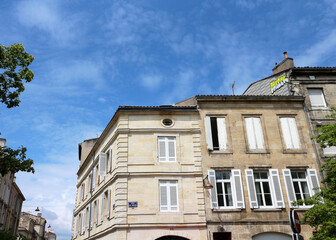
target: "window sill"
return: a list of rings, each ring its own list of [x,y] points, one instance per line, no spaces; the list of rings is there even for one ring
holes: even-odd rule
[[[311,106],[311,110],[317,111],[330,110],[328,107],[324,107],[320,106],[322,107],[318,106]]]
[[[254,212],[280,212],[284,210],[280,208],[279,208],[256,208],[251,210]]]
[[[290,149],[284,149],[283,152],[283,154],[307,154],[307,151],[302,149],[296,149],[298,150]]]
[[[308,210],[313,207],[313,205],[309,205],[309,206],[293,207],[290,208],[293,209],[296,211],[300,212],[304,212]]]
[[[256,150],[251,150],[250,149],[246,150],[246,153],[249,154],[269,154],[270,152],[270,151],[266,149]]]
[[[212,211],[217,213],[226,212],[240,212],[243,210],[239,208],[234,208],[236,209],[212,209]]]
[[[233,151],[231,150],[209,150],[209,153],[212,154],[233,154]]]

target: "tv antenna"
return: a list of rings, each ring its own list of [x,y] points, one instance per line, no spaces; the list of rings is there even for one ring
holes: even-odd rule
[[[232,91],[232,95],[234,95],[235,82],[237,81],[234,81],[231,85]]]

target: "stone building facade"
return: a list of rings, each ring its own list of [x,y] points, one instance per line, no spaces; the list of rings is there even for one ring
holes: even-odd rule
[[[304,211],[311,206],[296,207],[292,204],[295,200],[309,197],[315,193],[314,187],[319,187],[318,165],[309,132],[304,106],[304,98],[299,96],[213,96],[201,95],[187,100],[187,104],[193,103],[197,105],[200,115],[202,166],[203,176],[208,178],[214,188],[205,191],[205,203],[208,239],[215,240],[248,239],[258,240],[265,239],[291,239],[292,231],[289,224],[288,213],[290,209],[295,208],[300,212]],[[312,234],[312,229],[305,225],[301,235],[308,239]],[[176,105],[184,105],[186,102],[181,102]]]
[[[204,192],[202,180],[201,149],[201,136],[199,116],[196,106],[187,107],[171,106],[149,107],[142,107],[120,106],[99,138],[85,141],[79,145],[80,168],[78,172],[76,205],[74,210],[73,233],[73,239],[153,239],[188,239],[199,240],[206,239],[206,228],[204,202]]]
[[[0,228],[3,229],[10,230],[13,234],[17,233],[18,226],[23,202],[25,199],[21,191],[15,181],[15,175],[11,173],[7,173],[4,177],[0,173]],[[6,143],[6,139],[0,138],[0,147],[4,147]]]
[[[45,231],[46,223],[47,223],[46,219],[42,217],[42,213],[39,213],[36,215],[30,213],[24,212],[22,212],[21,215],[19,224],[18,233],[21,234],[26,237],[33,240],[45,240]]]

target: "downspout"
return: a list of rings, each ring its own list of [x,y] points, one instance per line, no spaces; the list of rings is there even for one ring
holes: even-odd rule
[[[91,221],[91,216],[92,216],[91,212],[93,211],[92,206],[92,201],[90,201],[89,215],[88,232],[88,238],[90,238]],[[90,199],[92,198],[92,194],[93,182],[94,181],[93,177],[93,173],[92,173],[91,177],[90,192],[89,190],[90,195]],[[94,157],[92,159],[92,166],[94,162]],[[93,157],[94,155],[95,157],[95,151],[94,153]],[[94,168],[96,166],[93,166],[93,170]]]
[[[317,161],[321,177],[322,181],[324,179],[324,175],[322,170],[321,172],[321,164],[318,154],[317,148],[315,142],[313,138],[314,137],[312,133],[312,129],[311,128],[309,119],[306,106],[305,103],[306,102],[303,102],[303,106],[305,114],[306,120],[307,122],[310,135],[313,146],[313,147]],[[325,183],[323,183],[324,187],[326,187]]]

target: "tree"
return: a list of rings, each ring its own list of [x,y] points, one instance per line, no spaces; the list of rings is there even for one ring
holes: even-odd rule
[[[336,240],[336,155],[329,158],[323,165],[321,171],[325,172],[325,177],[322,181],[326,187],[321,187],[321,191],[309,199],[304,201],[305,204],[314,205],[312,208],[305,212],[303,222],[308,224],[312,227],[317,231],[311,239],[312,240]],[[336,112],[336,108],[332,108],[333,112],[331,115],[325,116],[328,117],[333,118],[335,122],[330,124],[324,125],[316,129],[320,134],[316,137],[322,148],[326,148],[328,146],[336,146]],[[303,203],[302,201],[299,201],[299,205]]]
[[[19,97],[21,92],[25,91],[24,82],[31,82],[35,74],[28,68],[34,59],[33,56],[26,52],[22,44],[14,44],[7,47],[0,45],[0,102],[6,105],[7,108],[17,107],[20,103]],[[9,172],[14,173],[19,171],[34,172],[33,164],[33,160],[29,159],[26,159],[26,148],[22,146],[16,150],[10,148],[6,146],[4,147],[0,147],[0,172],[3,176]]]

